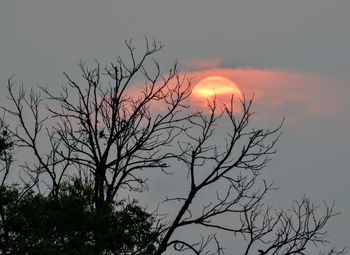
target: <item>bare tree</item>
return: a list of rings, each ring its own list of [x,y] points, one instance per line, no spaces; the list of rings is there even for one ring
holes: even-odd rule
[[[169,248],[179,252],[190,251],[194,254],[223,254],[224,250],[217,237],[217,233],[222,232],[232,236],[242,236],[241,243],[246,243],[246,247],[242,254],[304,254],[312,246],[328,244],[325,226],[330,218],[338,214],[334,209],[334,204],[330,205],[325,204],[324,213],[320,212],[320,208],[314,205],[306,198],[295,202],[289,210],[276,210],[273,206],[265,205],[264,199],[267,192],[275,189],[272,183],[268,183],[261,178],[261,173],[275,151],[275,146],[280,134],[281,125],[274,129],[260,129],[249,127],[253,115],[251,109],[252,101],[242,100],[242,111],[238,113],[234,111],[233,102],[220,111],[215,101],[209,104],[210,113],[201,113],[190,118],[191,128],[185,130],[185,139],[179,143],[179,150],[182,152],[178,158],[187,170],[187,181],[188,191],[185,196],[168,198],[164,202],[175,202],[179,203],[179,209],[174,219],[167,224],[162,226],[163,237],[157,254],[161,254]],[[185,233],[195,226],[200,226],[203,234],[209,230],[210,234],[196,242],[178,238],[175,232]],[[225,134],[225,144],[217,143],[217,126],[224,121],[230,126]],[[344,250],[337,251],[332,248],[328,254],[343,254]],[[209,190],[216,195],[206,200]]]
[[[40,93],[31,90],[28,94],[22,85],[16,94],[11,78],[8,83],[9,94],[14,107],[3,108],[18,119],[17,126],[10,131],[18,146],[31,149],[35,157],[35,161],[23,165],[25,172],[30,176],[33,183],[45,182],[53,195],[58,194],[61,182],[75,175],[92,180],[94,187],[95,205],[97,210],[107,204],[118,199],[118,194],[124,189],[140,193],[147,189],[147,174],[150,169],[159,169],[166,174],[174,159],[179,161],[186,177],[184,196],[167,196],[161,204],[174,203],[178,209],[171,215],[160,215],[154,212],[160,237],[157,255],[172,251],[196,254],[223,254],[224,249],[218,235],[222,233],[239,238],[247,244],[243,254],[305,254],[312,245],[327,244],[326,224],[335,214],[333,205],[326,205],[323,213],[306,198],[294,203],[290,210],[278,210],[265,204],[264,197],[270,191],[275,189],[272,183],[264,181],[261,174],[273,154],[280,134],[281,125],[274,129],[255,128],[251,126],[253,114],[251,109],[253,100],[241,99],[241,111],[235,111],[233,97],[230,104],[220,108],[215,101],[208,103],[208,112],[192,112],[186,104],[191,92],[191,82],[186,76],[179,74],[176,63],[166,74],[162,74],[160,66],[153,56],[164,47],[161,43],[149,42],[146,38],[145,50],[141,56],[137,55],[132,41],[125,41],[130,58],[126,60],[118,57],[115,63],[102,67],[98,62],[91,68],[81,61],[82,79],[78,81],[64,72],[67,82],[59,94],[52,93],[47,87],[40,87]],[[198,241],[181,238],[181,234],[196,227],[201,237]],[[216,133],[222,122],[226,127],[223,143],[217,141]],[[345,251],[331,250],[328,254],[341,254]],[[134,85],[143,79],[143,89]],[[209,189],[212,195],[206,200]]]
[[[143,191],[146,187],[146,182],[135,173],[144,168],[158,168],[162,169],[166,167],[164,160],[169,156],[162,154],[162,147],[168,146],[176,136],[182,132],[181,122],[186,118],[179,113],[183,107],[182,102],[190,95],[190,87],[186,79],[180,77],[175,64],[166,75],[161,75],[159,64],[150,57],[164,46],[155,42],[150,45],[146,39],[146,50],[140,59],[136,58],[131,41],[126,42],[131,58],[129,67],[122,58],[117,58],[116,64],[101,68],[99,63],[91,69],[81,62],[80,66],[84,85],[78,84],[65,73],[68,83],[59,95],[54,95],[46,87],[40,87],[48,99],[58,104],[53,107],[47,104],[48,115],[41,117],[40,107],[42,102],[42,97],[31,90],[27,99],[25,89],[21,87],[17,96],[13,90],[12,81],[8,85],[11,99],[16,109],[6,110],[18,117],[19,125],[13,132],[19,146],[29,147],[33,150],[38,162],[32,167],[25,165],[27,172],[38,174],[44,173],[49,176],[54,194],[68,171],[71,176],[71,168],[75,168],[78,172],[87,171],[92,174],[95,181],[96,202],[112,201],[120,188],[127,187],[134,191]],[[144,89],[136,96],[128,94],[135,76],[140,74],[146,79]],[[42,135],[46,135],[51,149],[40,152],[38,141]],[[150,106],[156,102],[166,109],[159,113],[150,112]],[[146,70],[145,64],[150,62],[154,65],[153,75]],[[58,119],[52,128],[45,126],[49,119]],[[31,127],[25,118],[30,114],[33,119]],[[107,76],[111,81],[100,81]]]

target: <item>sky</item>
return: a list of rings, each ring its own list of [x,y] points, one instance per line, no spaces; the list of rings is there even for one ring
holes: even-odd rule
[[[65,81],[62,72],[78,75],[78,64],[81,59],[91,61],[95,59],[107,64],[117,56],[125,54],[124,39],[133,38],[137,46],[142,48],[144,36],[162,41],[166,46],[156,58],[165,69],[177,60],[182,71],[194,79],[194,83],[209,75],[220,75],[234,81],[246,95],[256,94],[254,110],[258,119],[265,125],[275,126],[285,117],[282,136],[278,145],[278,151],[265,172],[280,186],[280,191],[273,194],[271,198],[282,204],[300,198],[305,194],[317,202],[336,200],[337,209],[343,213],[331,222],[329,228],[335,245],[342,247],[350,244],[350,195],[349,147],[350,139],[350,73],[350,0],[344,0],[194,0],[130,0],[126,1],[104,0],[2,0],[0,6],[0,103],[5,103],[7,79],[14,74],[16,82],[22,82],[28,88],[37,84],[45,84],[53,90],[58,90],[60,85]]]

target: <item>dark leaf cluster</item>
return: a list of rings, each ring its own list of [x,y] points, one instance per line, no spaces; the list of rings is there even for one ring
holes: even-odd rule
[[[30,190],[24,193],[17,187],[0,186],[0,254],[109,254],[151,254],[155,251],[158,239],[158,234],[152,227],[154,219],[134,202],[128,202],[124,201],[107,205],[97,212],[94,208],[93,197],[93,190],[89,187],[82,185],[79,181],[75,181],[73,185],[63,185],[58,196],[36,194]]]

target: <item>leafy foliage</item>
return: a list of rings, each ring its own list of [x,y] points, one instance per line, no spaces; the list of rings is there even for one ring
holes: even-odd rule
[[[6,130],[6,129],[1,128],[1,125],[0,128],[0,160],[5,160],[6,155],[8,155],[9,149],[10,151],[13,146],[13,142],[10,139]]]
[[[11,164],[13,160],[12,157],[12,151],[14,144],[14,143],[10,134],[7,126],[1,118],[0,121],[0,179],[0,186],[4,185],[6,179],[9,173]]]
[[[0,188],[1,213],[0,230],[0,254],[7,254],[134,254],[151,254],[155,251],[158,235],[152,227],[154,219],[134,202],[130,203],[124,201],[107,205],[101,210],[97,211],[94,209],[92,188],[81,185],[80,181],[75,181],[73,185],[63,185],[58,197],[35,194],[30,190],[24,193],[14,186],[9,187],[5,186]]]

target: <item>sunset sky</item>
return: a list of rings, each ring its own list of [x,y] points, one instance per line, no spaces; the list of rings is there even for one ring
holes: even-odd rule
[[[133,38],[138,49],[142,50],[144,36],[162,41],[166,47],[156,56],[164,72],[177,60],[182,71],[192,78],[193,85],[209,76],[222,76],[234,82],[247,97],[255,96],[254,110],[257,122],[265,127],[275,127],[284,118],[283,134],[278,145],[278,151],[266,170],[267,177],[275,180],[281,191],[269,195],[271,199],[281,205],[288,205],[293,199],[299,199],[305,194],[318,203],[335,200],[337,209],[343,213],[330,222],[329,230],[334,244],[341,247],[350,245],[350,134],[350,0],[186,0],[130,0],[126,1],[112,0],[5,0],[0,2],[0,104],[5,103],[7,79],[14,74],[14,80],[29,88],[37,84],[44,84],[56,91],[65,81],[62,71],[79,78],[78,64],[81,59],[93,62],[95,58],[102,63],[110,63],[118,55],[125,55],[124,39]]]

